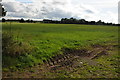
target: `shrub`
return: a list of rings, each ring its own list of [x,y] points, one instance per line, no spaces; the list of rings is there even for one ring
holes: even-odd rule
[[[27,53],[27,54],[31,53],[34,47],[33,47],[29,44],[25,42],[18,41],[14,40],[14,35],[12,34],[10,34],[6,32],[5,31],[2,35],[2,51],[3,55],[12,56],[13,57],[14,56],[18,56],[23,55]]]

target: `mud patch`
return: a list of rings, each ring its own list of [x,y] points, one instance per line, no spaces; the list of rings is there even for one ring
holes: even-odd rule
[[[53,57],[47,62],[49,65],[50,66],[59,65],[63,67],[64,66],[72,66],[75,64],[73,63],[77,63],[75,62],[81,59],[84,60],[89,60],[89,61],[100,57],[104,55],[108,55],[109,54],[108,50],[110,50],[110,46],[106,47],[107,46],[101,46],[97,45],[92,47],[94,48],[92,50],[82,49],[74,49],[64,48],[63,51],[64,51],[63,54],[60,54]]]

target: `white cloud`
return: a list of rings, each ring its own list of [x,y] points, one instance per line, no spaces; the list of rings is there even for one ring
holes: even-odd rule
[[[4,0],[3,3],[3,4],[8,12],[6,17],[24,18],[39,19],[47,18],[51,19],[55,19],[66,18],[64,17],[69,18],[71,17],[80,18],[78,19],[83,18],[87,20],[95,20],[97,21],[101,19],[102,20],[108,22],[112,22],[117,23],[117,13],[110,11],[102,11],[102,9],[103,7],[107,9],[109,7],[102,6],[100,10],[100,6],[94,5],[95,6],[90,5],[92,1],[95,3],[96,3],[96,0],[93,0],[88,3],[86,2],[85,4],[85,1],[88,1],[88,0],[84,0],[84,1],[80,0],[73,0],[75,1],[71,0],[29,0],[34,3],[23,3],[18,1],[12,0]],[[103,3],[107,4],[107,1],[101,0],[104,2],[100,2],[100,1],[97,3]],[[110,7],[114,7],[113,5],[109,5]],[[110,1],[112,0],[108,0]],[[81,3],[82,2],[84,3]]]
[[[15,2],[17,0],[2,0],[2,2]]]

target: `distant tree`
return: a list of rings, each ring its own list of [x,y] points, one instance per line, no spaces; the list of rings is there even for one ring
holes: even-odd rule
[[[31,23],[33,23],[33,20],[30,20]]]
[[[57,22],[54,21],[53,23],[57,23],[70,24],[84,24],[97,25],[115,25],[117,24],[109,23],[105,23],[105,22],[100,20],[96,22],[97,21],[87,21],[84,19],[79,19],[79,20],[75,18],[71,17],[72,18],[67,19],[69,18],[62,18],[61,21]]]
[[[72,17],[69,19],[69,23],[76,23],[77,19],[76,19]]]
[[[28,19],[27,21],[26,19],[26,22],[31,23],[33,23],[33,20]]]
[[[86,22],[86,20],[84,19],[80,19],[79,22],[81,24],[85,24]]]
[[[48,19],[43,19],[43,22],[46,23],[51,23],[53,21]]]
[[[62,18],[61,21],[61,23],[67,23],[68,21],[68,19],[66,18]]]
[[[19,22],[24,23],[25,22],[23,18],[21,18]]]
[[[100,19],[97,23],[98,25],[102,25],[103,23]]]
[[[61,23],[72,24],[86,24],[87,21],[85,19],[81,19],[79,20],[75,18],[71,17],[73,18],[67,19],[68,18],[63,18],[61,19]]]
[[[103,21],[99,20],[98,23],[101,23]]]
[[[5,22],[6,21],[5,18],[2,18],[2,22]]]
[[[64,23],[65,19],[63,17],[61,20],[61,23]]]
[[[27,23],[31,22],[30,21],[30,19],[26,20]]]
[[[91,25],[93,25],[97,22],[94,21],[89,22]]]

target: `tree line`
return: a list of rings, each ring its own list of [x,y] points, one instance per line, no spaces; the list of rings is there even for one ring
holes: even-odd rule
[[[27,23],[34,23],[38,22],[45,23],[49,23],[62,24],[82,24],[95,25],[107,25],[120,26],[120,24],[106,23],[105,22],[100,20],[98,21],[87,21],[84,19],[68,18],[70,19],[66,18],[63,18],[60,20],[59,21],[57,20],[43,19],[42,21],[37,21],[29,19],[27,20],[22,19],[24,18],[18,19],[8,19],[2,18],[2,22],[14,22]]]

